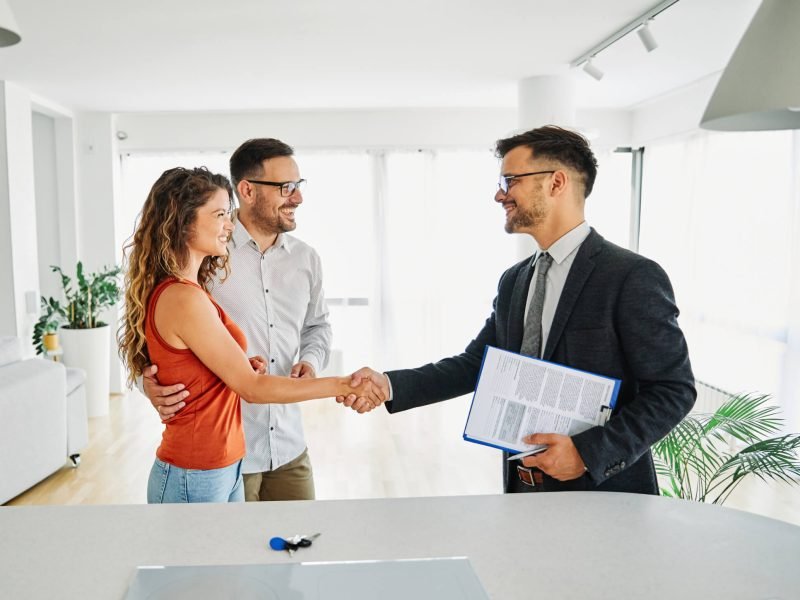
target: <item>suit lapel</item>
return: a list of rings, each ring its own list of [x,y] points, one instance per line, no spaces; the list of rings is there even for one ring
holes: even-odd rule
[[[517,275],[512,294],[509,311],[508,328],[508,349],[518,353],[520,351],[524,330],[524,313],[531,281],[533,274],[533,269],[530,268],[530,258],[527,264],[521,268]]]
[[[558,303],[542,357],[545,360],[550,360],[554,350],[563,333],[564,329],[584,286],[595,266],[593,258],[600,250],[604,240],[593,228],[580,247],[570,270]]]

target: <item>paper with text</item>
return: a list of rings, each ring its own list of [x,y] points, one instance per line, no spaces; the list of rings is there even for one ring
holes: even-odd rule
[[[521,442],[523,438],[534,433],[552,433],[574,435],[592,427],[605,424],[615,404],[621,381],[487,346],[481,371],[464,432],[464,439],[502,449],[514,453],[530,451],[538,447]]]

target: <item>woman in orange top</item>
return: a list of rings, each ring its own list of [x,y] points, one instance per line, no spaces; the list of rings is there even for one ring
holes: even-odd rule
[[[204,169],[175,168],[167,171],[156,181],[145,203],[129,250],[125,298],[125,318],[119,334],[120,353],[129,370],[129,381],[133,381],[152,362],[159,364],[159,377],[164,384],[185,382],[193,399],[179,415],[167,422],[148,484],[148,503],[185,502],[244,501],[240,464],[245,452],[239,395],[258,403],[288,403],[355,393],[377,405],[385,399],[369,381],[353,390],[349,377],[302,379],[263,375],[255,370],[258,361],[247,361],[245,335],[205,291],[215,270],[227,268],[227,242],[233,227],[230,217],[232,190],[227,178]]]

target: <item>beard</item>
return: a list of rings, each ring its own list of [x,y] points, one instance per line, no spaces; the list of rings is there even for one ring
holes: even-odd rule
[[[296,222],[288,219],[276,212],[272,213],[268,212],[263,202],[256,202],[251,213],[251,221],[256,228],[265,233],[281,233],[293,231],[296,227]],[[288,205],[284,205],[279,208],[283,208]]]
[[[506,233],[514,233],[524,229],[530,229],[543,222],[547,214],[546,206],[541,198],[535,198],[530,207],[522,207],[517,203],[512,216],[506,220],[505,229]]]

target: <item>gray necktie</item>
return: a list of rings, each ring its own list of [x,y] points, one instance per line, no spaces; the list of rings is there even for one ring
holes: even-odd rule
[[[546,275],[552,263],[552,257],[547,253],[543,253],[537,259],[538,266],[533,297],[530,304],[525,325],[520,353],[537,358],[541,356],[542,347],[542,317],[545,293],[545,283]]]

